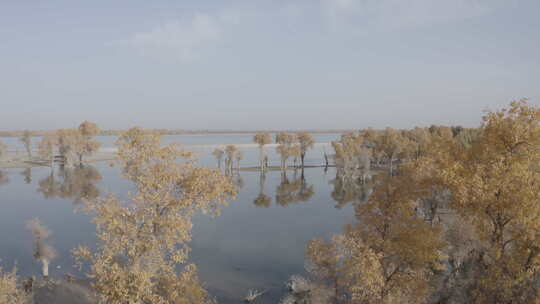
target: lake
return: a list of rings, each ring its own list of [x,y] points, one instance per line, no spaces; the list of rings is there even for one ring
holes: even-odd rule
[[[285,177],[280,171],[271,171],[262,176],[258,171],[241,171],[235,177],[240,186],[237,198],[221,208],[221,215],[216,217],[197,215],[194,220],[192,248],[190,260],[198,266],[200,277],[210,292],[222,303],[238,303],[245,295],[249,289],[268,290],[267,294],[259,299],[259,303],[276,303],[285,291],[285,283],[291,275],[304,273],[306,242],[316,237],[328,237],[343,230],[345,224],[354,222],[354,211],[350,204],[340,204],[334,200],[336,188],[332,182],[336,174],[334,168],[306,168],[303,180],[300,171],[289,170]],[[43,167],[28,169],[0,169],[0,187],[2,210],[0,217],[0,266],[10,269],[16,262],[21,276],[39,275],[40,265],[32,259],[32,237],[25,229],[25,222],[36,217],[53,232],[51,243],[60,254],[51,264],[51,276],[61,277],[65,273],[81,274],[73,266],[71,250],[81,244],[92,246],[96,243],[95,228],[90,216],[80,211],[82,197],[92,198],[113,193],[125,196],[132,188],[130,182],[122,178],[120,168],[105,162],[97,162],[87,166],[63,171],[57,169],[51,177],[51,168]],[[186,149],[201,153],[199,157],[201,165],[215,167],[217,161],[210,155],[213,144],[250,144],[252,135],[248,134],[214,135],[185,135],[165,137],[164,142],[181,142],[186,144]],[[242,161],[242,167],[256,166],[258,162],[258,148],[242,148],[246,158]],[[306,164],[321,165],[323,160],[323,146],[319,145],[307,153]],[[338,139],[339,134],[323,134],[315,136],[317,142],[327,142]],[[271,165],[278,165],[278,157],[273,148],[268,149]],[[113,137],[100,137],[104,147],[112,147]]]

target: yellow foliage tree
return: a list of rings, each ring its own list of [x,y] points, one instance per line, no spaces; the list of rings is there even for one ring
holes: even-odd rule
[[[0,159],[6,156],[7,155],[7,151],[8,147],[7,146],[4,142],[0,141]]]
[[[259,145],[260,155],[260,167],[261,171],[266,169],[265,160],[266,155],[265,153],[265,149],[264,147],[272,142],[272,139],[270,133],[266,132],[260,132],[262,133],[258,133],[253,137],[253,141]]]
[[[299,132],[296,137],[298,141],[299,145],[301,162],[301,166],[304,167],[304,164],[305,156],[308,150],[313,148],[314,144],[315,144],[315,140],[309,133],[305,132]]]
[[[27,304],[31,303],[31,299],[23,290],[19,288],[17,284],[18,278],[16,273],[16,269],[10,272],[3,272],[1,267],[0,269],[0,304]]]
[[[331,284],[336,293],[336,300],[354,303],[425,303],[431,290],[430,280],[435,270],[442,269],[442,250],[445,243],[441,240],[439,227],[433,227],[417,216],[414,193],[411,189],[411,177],[404,175],[395,177],[383,176],[376,181],[377,185],[374,192],[367,203],[357,206],[356,211],[359,223],[348,228],[345,233],[327,244],[317,241],[308,245],[308,258],[317,274],[323,273],[325,280]]]
[[[478,274],[478,283],[473,293],[475,303],[538,303],[540,296],[538,281],[540,274],[540,175],[539,166],[540,158],[540,110],[528,104],[526,100],[511,102],[510,108],[487,113],[481,129],[481,134],[453,165],[443,170],[443,176],[452,193],[452,206],[461,216],[471,222],[479,239],[484,247],[477,260],[485,270]]]
[[[136,303],[206,303],[210,299],[198,279],[195,265],[187,264],[192,223],[191,219],[195,212],[218,214],[220,205],[235,195],[236,189],[229,178],[214,169],[196,167],[189,153],[180,150],[174,146],[161,146],[159,135],[145,133],[142,129],[132,128],[118,139],[120,163],[125,167],[124,176],[135,184],[136,191],[126,203],[115,196],[111,196],[87,203],[88,210],[96,214],[94,221],[97,226],[97,233],[100,243],[97,252],[93,253],[86,247],[80,247],[74,251],[79,262],[90,262],[90,276],[93,280],[93,287],[105,302],[113,304]]]

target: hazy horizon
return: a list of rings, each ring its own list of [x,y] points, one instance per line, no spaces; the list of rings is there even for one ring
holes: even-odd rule
[[[103,1],[79,2],[55,0],[45,2],[1,1],[0,6],[0,107],[0,130],[47,130],[77,126],[83,120],[95,121],[102,129],[123,129],[137,125],[147,128],[202,130],[311,129],[345,129],[428,126],[434,124],[478,126],[483,109],[497,109],[505,106],[512,100],[527,97],[537,106],[540,102],[540,89],[536,81],[540,75],[540,21],[537,16],[540,6],[539,1],[469,0],[444,1],[440,0],[348,0],[232,1]]]

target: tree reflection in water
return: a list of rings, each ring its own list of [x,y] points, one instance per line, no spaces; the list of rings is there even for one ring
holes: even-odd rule
[[[270,206],[272,202],[272,198],[269,196],[265,194],[266,173],[263,171],[261,171],[259,179],[259,193],[257,197],[255,199],[253,203],[258,207],[266,207],[266,208],[270,207]]]
[[[9,183],[9,179],[7,175],[4,171],[0,170],[0,185],[3,185]]]
[[[98,170],[92,166],[86,165],[84,166],[78,166],[71,168],[62,168],[56,175],[53,170],[49,176],[39,181],[39,187],[37,192],[42,193],[46,199],[53,198],[72,198],[74,203],[79,203],[84,199],[95,199],[101,194],[96,184],[101,181],[102,177]]]
[[[296,203],[303,202],[307,201],[311,199],[315,192],[313,185],[306,182],[305,176],[303,171],[299,179],[297,176],[297,170],[295,170],[293,180],[289,181],[286,171],[282,171],[281,176],[281,182],[276,189],[276,201],[279,205],[283,206],[287,206],[292,203]]]
[[[26,184],[31,184],[32,180],[32,169],[30,168],[25,168],[21,173],[22,176],[24,176],[24,180]]]
[[[337,203],[335,207],[340,209],[351,203],[356,206],[357,205],[366,202],[372,192],[373,185],[371,180],[362,181],[357,175],[348,173],[344,170],[337,170],[335,179],[328,182],[334,186],[331,196]]]

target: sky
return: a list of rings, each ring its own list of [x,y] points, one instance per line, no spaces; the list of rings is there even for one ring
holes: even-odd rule
[[[540,0],[258,0],[196,1],[99,0],[87,1],[57,0],[0,0],[0,130],[33,129],[50,129],[74,127],[84,120],[96,122],[102,129],[117,129],[138,126],[149,128],[194,129],[346,129],[427,126],[434,124],[478,126],[484,111],[503,107],[513,100],[527,97],[534,105],[540,105]]]

